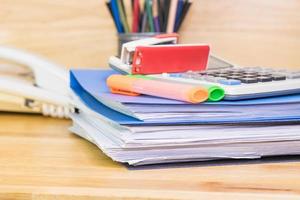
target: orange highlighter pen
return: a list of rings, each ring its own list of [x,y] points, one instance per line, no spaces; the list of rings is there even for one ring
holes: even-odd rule
[[[112,75],[108,77],[106,82],[112,93],[122,94],[127,95],[136,96],[142,94],[160,97],[177,100],[184,101],[192,103],[198,103],[206,101],[208,98],[209,94],[206,88],[201,87],[192,85],[176,83],[154,80],[138,78],[128,76],[120,75]]]

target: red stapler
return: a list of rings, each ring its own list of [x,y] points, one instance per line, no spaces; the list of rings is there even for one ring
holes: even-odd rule
[[[122,46],[122,50],[120,58],[114,56],[110,57],[109,62],[110,67],[123,73],[130,74],[150,74],[173,73],[185,72],[191,70],[196,71],[201,70],[205,70],[208,62],[209,52],[210,49],[208,45],[204,44],[178,44],[178,34],[162,34],[152,38],[148,38],[126,43]]]

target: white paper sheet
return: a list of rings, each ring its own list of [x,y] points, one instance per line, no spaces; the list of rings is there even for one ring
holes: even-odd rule
[[[125,127],[126,133],[121,134],[116,133],[120,130],[108,125],[104,122],[100,123],[97,121],[98,127],[92,126],[96,122],[87,115],[82,114],[78,115],[77,114],[72,116],[74,124],[71,130],[82,137],[94,143],[106,154],[116,161],[128,163],[134,165],[138,165],[169,162],[181,162],[197,160],[210,160],[226,158],[232,158],[236,159],[241,158],[258,158],[262,156],[281,155],[289,155],[300,154],[300,125],[262,126],[264,125],[254,126],[189,126],[169,126]],[[155,137],[162,136],[163,140],[150,138],[149,139],[148,134],[156,134]],[[138,136],[138,139],[133,137],[128,140],[123,137]],[[164,137],[168,134],[172,135],[172,139]],[[123,139],[119,139],[122,134]],[[176,129],[178,132],[173,133]]]

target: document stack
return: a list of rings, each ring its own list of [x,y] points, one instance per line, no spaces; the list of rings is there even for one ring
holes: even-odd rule
[[[129,96],[112,94],[106,86],[106,79],[117,72],[110,70],[72,70],[71,75],[71,87],[74,93],[75,103],[80,110],[72,115],[73,125],[71,131],[95,144],[114,161],[136,166],[141,165],[164,163],[200,161],[223,159],[253,159],[267,156],[288,155],[300,154],[300,94],[249,100],[210,102],[198,104],[189,104],[184,102],[144,95],[138,96]]]

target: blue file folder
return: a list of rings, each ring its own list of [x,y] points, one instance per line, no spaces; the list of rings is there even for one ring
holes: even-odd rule
[[[98,70],[71,70],[70,75],[70,85],[75,94],[91,109],[107,118],[116,122],[122,125],[147,125],[162,124],[160,125],[169,124],[196,124],[219,123],[237,123],[260,122],[271,122],[300,121],[300,110],[289,113],[283,113],[283,115],[270,116],[266,117],[253,117],[249,116],[245,117],[232,117],[191,119],[184,118],[175,121],[171,119],[161,120],[143,121],[116,111],[117,109],[112,106],[109,107],[102,102],[115,102],[121,104],[127,105],[131,104],[142,105],[187,105],[191,106],[192,105],[184,102],[178,101],[143,95],[134,97],[114,94],[111,94],[106,85],[106,78],[112,74],[117,74],[117,71],[107,70]],[[288,96],[274,97],[250,100],[232,101],[210,102],[205,102],[205,103],[192,106],[211,106],[212,110],[216,106],[232,106],[265,105],[288,104],[292,107],[298,108],[300,105],[300,95],[290,95]]]

